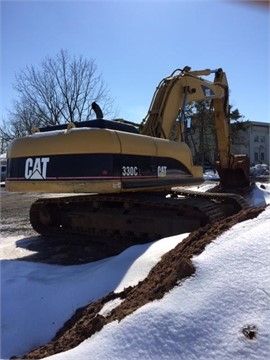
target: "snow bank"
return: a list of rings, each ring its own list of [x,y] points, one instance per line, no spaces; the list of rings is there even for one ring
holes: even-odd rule
[[[195,276],[185,281],[182,286],[176,287],[161,300],[146,305],[119,323],[115,322],[106,326],[99,332],[72,350],[47,358],[60,360],[79,359],[83,360],[126,359],[183,359],[187,360],[202,359],[234,360],[245,359],[261,360],[268,358],[270,351],[269,330],[270,326],[269,299],[270,290],[269,245],[269,234],[270,206],[259,217],[236,225],[207,247],[201,255],[193,259],[196,269]],[[25,248],[22,253],[17,251],[16,244],[18,237],[1,239],[0,253],[1,257],[1,358],[8,358],[13,355],[21,355],[49,341],[66,320],[80,307],[105,295],[111,291],[119,292],[125,287],[136,284],[144,279],[163,254],[176,246],[187,234],[160,240],[154,243],[134,246],[117,256],[88,264],[73,266],[58,266],[14,260],[25,255]],[[270,203],[270,184],[257,183],[250,195],[250,201],[259,204]],[[247,339],[241,330],[246,326],[256,326],[256,337],[252,340]],[[111,307],[118,304],[106,304]],[[104,313],[110,309],[103,308]]]
[[[146,305],[119,323],[115,322],[108,325],[75,349],[46,358],[52,360],[69,360],[77,358],[82,360],[125,359],[184,359],[191,360],[195,359],[244,360],[249,359],[258,360],[267,359],[270,352],[269,332],[270,322],[269,296],[270,292],[269,274],[269,233],[270,207],[256,219],[244,222],[233,227],[213,243],[199,256],[193,259],[197,270],[195,276],[185,281],[183,285],[175,288],[161,300]],[[252,341],[243,335],[243,329],[247,326],[256,327],[256,336]]]
[[[2,312],[1,319],[1,356],[7,358],[13,355],[22,355],[26,352],[47,342],[52,338],[65,321],[73,315],[77,308],[81,307],[103,296],[112,291],[120,292],[126,287],[136,284],[145,278],[151,269],[160,259],[163,254],[176,246],[187,234],[162,240],[153,243],[136,246],[128,249],[117,256],[85,265],[63,266],[43,264],[12,260],[4,260],[10,251],[10,258],[14,258],[14,254],[25,256],[25,250],[20,254],[14,249],[15,243],[6,238],[1,245],[1,287],[2,291],[1,298],[2,302],[1,307]]]

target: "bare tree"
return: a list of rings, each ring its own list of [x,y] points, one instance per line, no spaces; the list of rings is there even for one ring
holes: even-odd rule
[[[15,138],[31,134],[32,130],[40,126],[40,118],[36,117],[35,113],[31,107],[27,103],[21,102],[22,103],[16,102],[14,105],[14,112],[9,114],[8,120],[2,118],[2,124],[0,127],[0,140],[1,148],[0,150],[2,154],[7,148],[9,143]]]
[[[54,57],[47,57],[38,69],[33,66],[28,66],[16,76],[14,87],[18,94],[18,99],[15,100],[13,109],[9,113],[9,121],[3,121],[3,125],[0,129],[0,135],[8,141],[13,138],[29,134],[34,127],[53,125],[69,122],[89,120],[94,117],[91,106],[92,102],[98,102],[102,108],[104,115],[107,116],[113,111],[113,101],[103,80],[101,75],[97,73],[97,67],[93,59],[88,59],[81,57],[72,57],[66,50],[62,50]]]

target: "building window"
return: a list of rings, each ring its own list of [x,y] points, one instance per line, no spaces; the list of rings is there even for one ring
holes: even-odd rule
[[[255,152],[254,155],[254,160],[257,161],[258,161],[258,152]]]
[[[263,143],[265,143],[265,136],[261,136],[260,138],[260,142]]]
[[[259,160],[264,161],[265,158],[264,153],[263,151],[260,155],[261,159]]]
[[[260,136],[256,135],[254,137],[254,142],[259,142],[259,137]]]

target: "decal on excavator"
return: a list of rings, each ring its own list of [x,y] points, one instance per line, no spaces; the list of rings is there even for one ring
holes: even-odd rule
[[[77,154],[47,155],[36,157],[22,157],[9,159],[8,173],[7,177],[9,181],[47,181],[69,181],[74,180],[83,181],[81,180],[94,181],[113,180],[118,181],[122,179],[125,181],[156,178],[161,179],[175,178],[177,176],[190,177],[191,173],[185,165],[173,158],[165,157],[113,154],[101,153],[103,154]]]
[[[27,158],[25,162],[25,170],[24,174],[26,179],[46,179],[48,162],[50,161],[49,157],[42,157],[40,158],[34,158],[36,159],[31,158]]]
[[[138,167],[136,166],[122,166],[122,176],[138,176],[139,174]]]
[[[203,85],[201,86],[205,97],[208,98],[212,98],[216,96],[212,89],[207,87]]]
[[[159,177],[166,177],[167,167],[168,166],[158,166],[157,170],[158,176]]]

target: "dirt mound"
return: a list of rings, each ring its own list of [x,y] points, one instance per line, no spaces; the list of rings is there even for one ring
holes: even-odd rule
[[[77,310],[73,317],[68,320],[58,332],[52,341],[24,355],[23,359],[39,359],[68,350],[77,346],[83,341],[95,333],[101,330],[103,326],[115,320],[120,321],[125,317],[132,313],[145,304],[154,300],[160,299],[170,290],[185,278],[194,274],[196,270],[191,261],[192,257],[201,253],[209,243],[222,233],[237,223],[257,217],[259,213],[265,209],[265,206],[257,208],[244,210],[233,216],[217,223],[202,228],[192,233],[182,242],[172,250],[165,254],[162,258],[151,271],[147,277],[136,286],[126,288],[122,293],[116,293],[112,292],[99,300]],[[98,313],[106,303],[114,299],[120,299],[123,301],[105,317]]]

